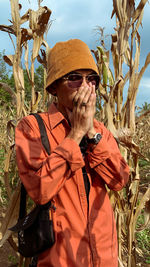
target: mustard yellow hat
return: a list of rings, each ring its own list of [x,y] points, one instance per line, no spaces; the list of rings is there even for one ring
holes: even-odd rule
[[[55,93],[54,89],[52,85],[55,81],[59,79],[68,73],[80,69],[90,69],[94,71],[99,75],[98,69],[96,65],[95,61],[88,46],[82,41],[78,39],[73,39],[63,42],[59,42],[49,51],[48,58],[46,86],[46,90],[52,94],[54,95]]]

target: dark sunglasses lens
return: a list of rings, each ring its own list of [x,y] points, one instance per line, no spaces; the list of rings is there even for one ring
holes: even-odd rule
[[[82,75],[78,74],[71,74],[69,75],[68,76],[68,86],[72,88],[77,88],[81,86],[82,82]]]
[[[68,76],[68,80],[71,81],[78,81],[82,79],[82,75],[78,74],[69,74]]]
[[[87,76],[88,82],[91,82],[93,86],[94,84],[95,86],[95,88],[98,89],[100,79],[98,75],[94,74]]]
[[[83,81],[83,76],[80,74],[72,73],[68,75],[67,78],[68,82],[68,86],[71,88],[76,88],[80,87]],[[87,75],[86,78],[86,79],[89,84],[91,81],[92,85],[95,85],[95,88],[98,89],[100,79],[98,75],[96,74],[89,74],[91,75]]]

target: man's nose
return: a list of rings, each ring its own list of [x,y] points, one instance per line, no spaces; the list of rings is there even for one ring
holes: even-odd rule
[[[80,85],[85,85],[86,87],[89,83],[86,78],[86,76],[83,76],[82,84]]]

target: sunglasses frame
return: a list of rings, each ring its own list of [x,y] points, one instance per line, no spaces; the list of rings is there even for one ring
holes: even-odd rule
[[[76,88],[80,87],[83,81],[84,76],[85,78],[87,83],[91,82],[89,80],[88,82],[88,77],[93,76],[95,76],[96,77],[95,82],[96,82],[95,89],[98,89],[100,81],[100,78],[98,74],[94,73],[89,74],[87,75],[83,75],[79,73],[73,72],[68,74],[61,78],[64,80],[66,80],[71,83],[72,82],[77,82],[81,81],[81,84],[80,85],[76,87],[75,85],[75,87],[67,85],[70,87],[75,88]],[[76,81],[69,80],[69,76],[71,75],[76,75],[81,77],[82,78]],[[99,81],[97,82],[97,78]]]

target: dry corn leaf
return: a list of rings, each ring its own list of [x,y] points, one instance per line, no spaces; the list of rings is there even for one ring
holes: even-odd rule
[[[38,62],[43,65],[43,66],[46,70],[47,66],[47,62],[46,53],[44,49],[40,49],[41,53],[41,57],[39,54],[37,57]]]
[[[136,84],[136,88],[138,88],[141,80],[146,69],[150,63],[150,53],[149,53],[146,58],[144,66],[142,67],[139,74],[138,75],[137,79],[135,80]]]
[[[146,192],[143,196],[139,204],[139,205],[136,210],[134,217],[133,224],[133,228],[135,232],[135,230],[137,231],[141,231],[145,229],[148,225],[150,221],[150,186],[149,186]],[[136,230],[136,224],[138,217],[141,213],[144,208],[144,212],[145,222],[143,226],[142,225],[139,229],[137,228]]]
[[[1,187],[0,190],[0,202],[3,204],[2,191]],[[2,177],[0,180],[2,181]],[[1,228],[1,224],[0,222],[0,226]],[[1,240],[1,236],[0,238]]]
[[[21,255],[20,254],[18,267],[22,267],[24,264],[24,257]],[[30,265],[26,266],[29,267],[29,266]]]
[[[7,194],[7,195],[10,200],[11,194],[11,190],[9,182],[9,172],[5,171],[4,174],[4,179],[5,187]]]
[[[149,1],[147,0],[141,0],[133,15],[132,20],[132,24],[135,23],[136,20],[140,17],[141,13],[143,10],[146,3],[147,2]]]
[[[150,52],[147,56],[145,63],[145,67],[147,67],[150,63]]]
[[[6,32],[8,32],[10,34],[15,34],[15,33],[14,29],[12,25],[10,26],[4,25],[0,25],[0,30]]]
[[[16,89],[18,91],[22,91],[20,90],[24,89],[24,77],[23,70],[18,64],[14,63],[13,67],[13,71],[15,83]]]
[[[12,148],[14,147],[10,147],[8,151],[7,156],[5,160],[4,168],[4,172],[8,172],[9,168],[10,162],[12,152]]]
[[[118,19],[120,23],[121,25],[123,21],[122,6],[122,1],[120,0],[113,0],[113,2],[114,12],[115,12]]]
[[[20,183],[18,183],[18,185],[9,202],[9,204],[6,213],[5,217],[3,218],[2,225],[0,230],[1,236],[2,234],[2,239],[0,241],[0,247],[3,246],[4,242],[10,237],[11,233],[10,229],[9,231],[8,229],[13,226],[17,222],[19,210],[20,196]]]
[[[14,59],[14,55],[4,55],[3,58],[6,63],[10,66],[13,66]]]
[[[132,37],[134,38],[136,33],[138,32],[139,27],[142,23],[143,16],[144,12],[144,9],[143,9],[140,14],[139,18],[135,26],[134,33],[133,31]]]
[[[43,32],[43,34],[46,30],[50,16],[52,12],[49,8],[46,7],[48,6],[43,6],[45,7],[39,7],[38,22],[38,26],[39,24],[41,28],[42,25]]]
[[[113,63],[115,75],[115,79],[117,79],[118,74],[119,58],[117,47],[118,34],[113,34],[111,35],[112,39],[112,43],[111,48]]]
[[[21,44],[23,44],[29,40],[31,40],[33,37],[33,33],[31,29],[27,29],[23,28],[21,30]]]
[[[139,38],[138,39],[138,43],[137,40],[135,40],[136,48],[135,58],[133,70],[134,72],[138,72],[139,67],[139,63],[140,51],[140,37],[137,33],[137,35]]]
[[[28,21],[29,19],[29,9],[20,19],[20,24],[22,24]]]
[[[44,37],[42,35],[40,36],[35,35],[34,38],[33,46],[32,55],[32,62],[34,62],[34,61],[38,55],[39,53],[40,48],[43,42]]]
[[[127,44],[127,48],[124,54],[124,61],[126,64],[126,65],[130,66],[131,63],[133,66],[133,58],[132,60],[132,64],[131,61],[131,53],[130,49],[129,44]]]
[[[110,69],[109,64],[109,51],[105,51],[105,64],[107,72],[107,79],[109,82],[109,86],[113,86],[114,84],[114,80],[113,75]]]
[[[31,79],[31,76],[29,71],[28,60],[29,50],[28,43],[26,42],[24,43],[25,53],[24,59],[25,61],[25,65],[28,77],[29,80],[32,85]]]
[[[5,91],[9,93],[12,99],[12,104],[16,105],[16,100],[17,102],[16,98],[16,94],[15,93],[9,85],[5,83],[0,82],[0,89],[2,87]]]
[[[25,258],[24,265],[24,267],[29,267],[29,266],[31,259],[29,258]]]
[[[48,44],[44,39],[42,44],[46,49],[46,54],[48,57],[48,54],[50,50],[50,48]]]
[[[19,4],[18,0],[10,0],[11,6],[11,10],[12,20],[13,26],[16,34],[17,36],[19,29],[20,31],[20,21],[19,8]]]
[[[129,128],[119,128],[117,131],[117,137],[119,141],[125,144],[131,143],[132,142],[133,134]]]
[[[40,101],[42,97],[41,93],[39,92],[35,92],[35,102],[33,106],[32,107],[32,112],[37,112],[38,106]]]
[[[29,12],[29,26],[31,30],[32,28],[33,33],[35,33],[39,36],[43,35],[45,31],[51,14],[51,10],[49,9],[45,6],[46,7],[38,7],[40,8],[36,11],[34,11],[30,9]]]
[[[7,127],[7,135],[10,146],[11,151],[14,147],[15,143],[15,128],[17,124],[16,120],[10,120],[9,122],[8,120]]]
[[[116,130],[113,120],[113,115],[110,105],[109,101],[107,104],[106,102],[106,117],[108,118],[107,127],[112,133],[114,136],[114,137],[118,137],[116,135]]]
[[[121,267],[125,267],[125,266],[121,260],[122,259],[118,258],[119,266]]]
[[[18,252],[18,248],[16,243],[12,237],[12,234],[8,239],[8,241],[12,248],[17,252]],[[17,241],[18,241],[18,240],[17,239]]]
[[[11,190],[9,182],[9,169],[11,157],[13,148],[13,144],[9,149],[6,156],[4,166],[4,181],[7,194],[10,200],[11,194]]]

